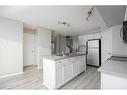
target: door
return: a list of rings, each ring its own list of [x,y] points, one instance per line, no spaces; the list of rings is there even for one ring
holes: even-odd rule
[[[64,82],[66,82],[72,79],[73,75],[73,63],[72,62],[68,62],[64,64]]]
[[[102,45],[101,43],[102,47],[102,64],[109,58],[111,57],[112,53],[112,31],[113,30],[109,29],[103,32],[102,33]]]
[[[34,34],[32,33],[24,33],[23,38],[23,60],[24,58],[23,62],[24,60],[23,65],[26,66],[31,65],[35,65],[35,61],[34,48],[35,45],[34,44],[35,40],[34,42]]]

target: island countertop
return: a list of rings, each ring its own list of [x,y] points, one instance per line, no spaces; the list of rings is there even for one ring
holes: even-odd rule
[[[101,66],[98,70],[103,73],[106,73],[117,76],[127,78],[127,62],[125,61],[111,60],[107,60],[109,61],[105,61],[107,62]]]
[[[50,55],[44,56],[42,57],[50,60],[59,60],[69,58],[77,56],[87,55],[84,53],[76,53],[68,56],[62,56]]]

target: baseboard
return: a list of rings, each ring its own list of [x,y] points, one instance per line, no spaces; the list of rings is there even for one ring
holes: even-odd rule
[[[36,65],[24,65],[23,67],[35,66],[38,66]]]
[[[23,72],[17,72],[19,73],[15,73],[4,75],[5,76],[0,76],[0,79],[13,76],[25,73]]]

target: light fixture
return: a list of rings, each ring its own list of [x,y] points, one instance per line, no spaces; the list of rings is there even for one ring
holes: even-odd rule
[[[87,14],[88,15],[86,19],[88,21],[90,16],[94,14],[93,12],[94,10],[94,6],[91,8],[90,9]]]
[[[68,23],[64,21],[58,21],[58,25],[63,25],[67,27],[71,26],[68,24],[70,23]]]

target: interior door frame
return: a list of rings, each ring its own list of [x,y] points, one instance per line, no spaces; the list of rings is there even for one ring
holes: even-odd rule
[[[34,65],[36,66],[35,61],[35,56],[36,58],[35,53],[35,34],[33,33],[23,32],[23,37],[25,33],[30,34],[34,36],[33,46],[34,52],[33,50],[34,54],[33,53],[34,57],[34,62],[33,63],[35,64],[28,65],[24,65],[24,64],[23,62],[23,67]],[[24,45],[23,47],[23,58],[24,56]],[[23,46],[24,44],[24,36],[23,38]],[[24,58],[23,61],[24,63]]]

